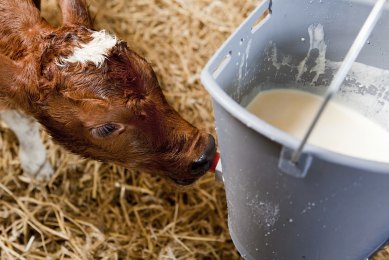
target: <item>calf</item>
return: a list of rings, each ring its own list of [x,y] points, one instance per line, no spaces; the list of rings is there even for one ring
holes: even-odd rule
[[[31,0],[1,0],[0,5],[0,105],[3,112],[2,118],[16,134],[20,144],[19,155],[22,167],[26,173],[39,179],[48,179],[53,172],[51,167],[47,161],[45,149],[39,138],[37,125],[33,118],[43,125],[54,141],[70,151],[84,157],[111,163],[131,169],[139,170],[162,176],[179,185],[189,185],[193,183],[208,170],[215,153],[215,142],[212,136],[194,127],[187,122],[167,103],[151,66],[145,59],[128,48],[125,42],[103,30],[99,31],[95,30],[84,0],[60,0],[62,15],[62,26],[58,28],[51,26],[41,16],[39,11]]]

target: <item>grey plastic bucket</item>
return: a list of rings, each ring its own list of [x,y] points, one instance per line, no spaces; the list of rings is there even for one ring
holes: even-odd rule
[[[375,2],[368,0],[338,1],[318,0],[277,0],[273,2],[268,0],[262,2],[221,47],[204,68],[201,78],[204,85],[212,97],[228,207],[230,232],[235,245],[245,259],[365,259],[378,249],[389,237],[389,164],[359,159],[326,150],[307,144],[300,160],[307,171],[305,176],[285,174],[279,167],[281,152],[289,153],[298,147],[300,141],[271,126],[243,109],[260,91],[281,88],[292,88],[323,95],[341,62],[370,12]],[[386,4],[385,10],[344,83],[334,100],[359,112],[389,131],[389,4]],[[252,29],[253,24],[268,8],[271,13]]]

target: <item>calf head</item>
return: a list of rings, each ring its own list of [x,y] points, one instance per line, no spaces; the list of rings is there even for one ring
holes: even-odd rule
[[[215,142],[212,136],[194,127],[184,120],[166,101],[152,67],[145,59],[128,48],[125,42],[103,31],[94,30],[85,2],[81,0],[60,0],[64,24],[58,29],[45,24],[41,25],[39,33],[42,41],[38,41],[33,53],[27,54],[25,58],[16,61],[0,54],[0,83],[2,98],[10,105],[23,110],[32,115],[43,125],[54,141],[71,151],[85,157],[116,164],[127,168],[140,170],[165,177],[180,185],[190,185],[208,170],[215,153]]]

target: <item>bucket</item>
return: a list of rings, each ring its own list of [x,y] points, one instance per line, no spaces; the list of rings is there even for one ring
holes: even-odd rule
[[[301,141],[270,125],[248,112],[245,108],[254,97],[262,91],[276,89],[295,89],[323,96],[340,65],[374,5],[376,1],[364,0],[338,1],[320,0],[267,0],[262,2],[221,47],[206,65],[201,76],[202,82],[212,97],[223,175],[227,198],[229,230],[234,243],[244,259],[366,259],[389,239],[389,164],[356,158],[326,150],[308,143],[304,147],[300,160],[301,174],[284,171],[281,162],[299,147]],[[387,3],[382,15],[334,99],[389,131],[389,3]]]

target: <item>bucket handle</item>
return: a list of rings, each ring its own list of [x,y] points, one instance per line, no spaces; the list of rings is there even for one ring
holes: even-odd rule
[[[252,34],[256,34],[260,26],[263,24],[271,17],[272,9],[271,10],[273,0],[263,0],[229,38],[233,38],[237,34],[245,35],[249,33]],[[230,60],[231,50],[237,50],[242,48],[241,41],[237,42],[231,42],[227,40],[223,44],[215,54],[206,65],[204,70],[211,76],[212,80],[216,79],[218,74],[223,70]],[[270,10],[268,16],[255,26],[255,30],[252,26],[264,13],[266,10]],[[227,44],[229,48],[225,48]]]
[[[385,3],[389,0],[378,0],[369,15],[342,63],[331,84],[327,92],[324,100],[309,128],[299,146],[291,156],[288,162],[285,161],[286,157],[284,157],[290,155],[290,149],[285,147],[284,146],[281,152],[281,156],[279,162],[279,168],[285,172],[296,177],[304,178],[310,166],[312,158],[311,159],[307,158],[307,155],[302,155],[302,150],[317,122],[329,101],[336,94],[356,59],[376,24],[382,13]]]

